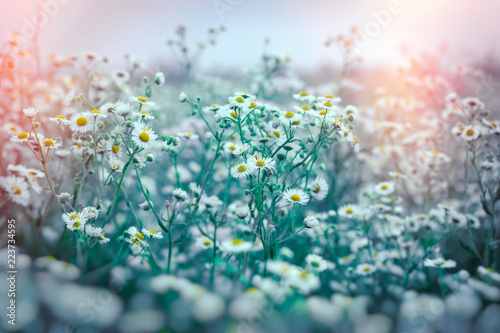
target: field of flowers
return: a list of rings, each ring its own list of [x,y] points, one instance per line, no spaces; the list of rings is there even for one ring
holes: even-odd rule
[[[1,242],[5,258],[14,244],[17,275],[15,327],[2,312],[1,330],[36,332],[382,332],[499,332],[500,323],[500,205],[500,104],[495,89],[500,67],[459,63],[443,55],[414,57],[388,73],[365,73],[354,51],[358,30],[331,39],[325,44],[339,48],[346,62],[335,77],[324,83],[308,83],[293,69],[293,58],[271,54],[268,40],[258,68],[235,74],[204,72],[195,67],[203,52],[215,48],[225,29],[209,29],[207,42],[194,49],[188,47],[186,27],[179,26],[168,45],[181,68],[173,72],[154,71],[134,55],[125,55],[127,68],[119,68],[102,56],[87,52],[70,58],[58,55],[38,56],[32,44],[12,36],[1,53],[0,100]],[[2,308],[9,305],[7,284],[2,283]],[[0,263],[3,282],[8,272],[7,258]]]

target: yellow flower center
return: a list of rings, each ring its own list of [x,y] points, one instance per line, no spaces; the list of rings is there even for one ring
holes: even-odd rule
[[[57,115],[55,118],[66,120],[66,117],[61,115]]]
[[[192,133],[190,132],[185,132],[185,134],[187,137],[191,137],[192,135]]]
[[[149,115],[149,112],[148,112],[144,110],[140,110],[139,113],[139,114],[144,115]]]
[[[146,97],[142,96],[138,96],[137,99],[139,101],[142,103],[144,103],[148,102],[148,99]]]
[[[304,279],[308,278],[309,274],[308,276],[308,273],[303,271],[304,272],[301,272],[299,276]]]
[[[116,154],[120,151],[120,147],[116,145],[113,145],[112,148],[112,152]]]
[[[261,159],[258,159],[255,164],[258,167],[264,167],[266,164],[265,160]]]
[[[323,104],[323,105],[327,107],[332,107],[333,106],[331,102],[328,101]]]
[[[73,213],[70,215],[70,219],[72,220],[77,219],[81,216],[77,213]]]
[[[149,134],[144,132],[139,134],[139,139],[144,142],[148,142],[150,139]]]
[[[243,243],[243,240],[240,238],[236,238],[232,240],[232,244],[235,245],[239,245]]]
[[[203,244],[206,246],[212,245],[211,244],[210,240],[206,239],[203,241]]]
[[[246,292],[249,293],[254,293],[258,292],[258,289],[255,287],[252,287],[248,288]]]
[[[309,111],[312,109],[307,105],[303,105],[302,107],[301,105],[301,109],[305,111]]]
[[[310,96],[309,95],[309,93],[305,91],[303,91],[298,94],[302,97]]]
[[[77,148],[81,148],[81,146],[82,146],[80,142],[77,143]]]
[[[79,126],[85,126],[87,123],[87,119],[84,117],[80,117],[76,120],[76,124]]]
[[[321,189],[321,188],[318,184],[314,184],[313,189],[313,193],[319,193]]]
[[[233,110],[233,111],[230,112],[230,115],[234,118],[236,119],[238,116],[237,112]]]
[[[237,171],[241,173],[247,171],[248,168],[247,167],[245,164],[240,165],[237,169]]]
[[[136,232],[135,235],[136,237],[142,240],[146,239],[145,238],[143,234],[139,232]]]
[[[384,184],[379,187],[383,190],[387,190],[388,188],[389,187],[385,184]]]
[[[365,267],[363,270],[366,272],[370,271],[370,267]]]
[[[281,137],[281,133],[278,131],[273,131],[273,133],[276,138],[280,138]]]
[[[258,106],[257,103],[253,102],[251,102],[249,106],[249,108],[256,108]]]
[[[216,104],[212,104],[210,107],[213,109],[218,108],[218,105]]]
[[[235,150],[236,148],[237,147],[233,144],[232,143],[229,147],[230,150]]]
[[[157,234],[157,232],[155,230],[152,229],[148,230],[148,231],[153,234]]]
[[[351,207],[347,207],[349,208],[346,208],[345,213],[350,214],[354,213],[353,212],[353,209]]]
[[[81,222],[77,221],[78,222],[73,223],[73,227],[75,228],[79,228],[81,226]]]
[[[236,101],[240,103],[244,103],[245,101],[245,99],[243,97],[239,96],[235,98],[235,102]]]
[[[355,143],[359,143],[358,138],[355,136],[353,136],[353,138],[355,142]]]
[[[288,112],[285,114],[285,118],[293,118],[295,115],[295,113],[293,112]]]
[[[137,245],[140,245],[140,242],[138,241],[133,242]]]
[[[297,202],[301,201],[301,199],[299,195],[297,194],[293,194],[290,198],[291,200]]]
[[[21,193],[21,189],[17,186],[12,186],[11,190],[13,190],[13,193],[17,195],[20,195]]]
[[[91,110],[90,113],[98,114],[102,114],[101,113],[99,110],[95,109],[93,110]]]
[[[466,133],[467,136],[473,136],[475,133],[474,129],[471,128],[467,130]]]
[[[49,139],[46,139],[44,143],[44,144],[46,147],[50,147],[54,146],[54,144],[53,140]]]
[[[490,121],[490,125],[491,123],[492,127],[497,128],[498,126],[498,124],[494,121]]]
[[[326,94],[324,97],[329,99],[333,99],[334,97],[334,96],[330,94]]]
[[[20,133],[19,133],[17,137],[19,138],[17,139],[26,139],[28,137],[28,133],[26,132],[22,132]]]
[[[297,121],[293,121],[291,124],[295,126],[296,126],[300,125],[301,121],[299,120],[295,120]]]

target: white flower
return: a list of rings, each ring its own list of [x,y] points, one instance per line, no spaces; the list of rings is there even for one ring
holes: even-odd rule
[[[298,189],[288,189],[283,193],[283,197],[291,203],[305,205],[309,200],[309,195],[302,190]]]
[[[239,156],[241,155],[251,147],[248,143],[246,143],[242,145],[235,145],[235,147],[232,151],[232,154],[235,155]]]
[[[28,118],[34,118],[38,112],[38,110],[34,108],[25,108],[24,110],[23,108],[24,115]]]
[[[213,241],[209,238],[203,235],[198,237],[197,236],[195,243],[195,247],[199,249],[206,249],[213,248]]]
[[[307,216],[304,220],[304,226],[308,228],[314,228],[320,225],[319,221],[316,217],[312,216]]]
[[[183,92],[181,92],[179,96],[179,101],[182,103],[186,102],[187,98],[187,95]]]
[[[144,124],[140,122],[135,124],[134,129],[132,133],[132,140],[135,144],[141,148],[146,149],[151,149],[155,140],[157,139],[157,136],[152,129],[149,128]]]
[[[301,91],[300,93],[292,95],[294,96],[292,97],[300,102],[305,102],[312,103],[315,99],[316,98],[312,95],[311,95],[306,91]]]
[[[74,114],[70,119],[70,128],[73,132],[80,133],[84,133],[92,130],[94,125],[94,121],[93,120],[94,118],[91,113],[87,112],[79,112],[81,113]]]
[[[11,139],[10,140],[15,143],[21,143],[28,142],[29,138],[30,140],[31,134],[28,132],[20,132],[16,135],[11,135]]]
[[[452,260],[446,260],[442,258],[432,259],[428,259],[427,257],[424,262],[424,266],[429,267],[448,268],[452,268],[456,267],[456,262]]]
[[[323,200],[326,196],[328,192],[329,188],[329,187],[325,179],[321,177],[318,177],[315,181],[311,183],[308,187],[311,191],[311,195],[313,199],[319,200]]]
[[[359,207],[358,207],[354,205],[348,204],[349,205],[345,205],[339,208],[338,213],[339,217],[348,218],[353,218],[357,217],[358,213]]]
[[[273,170],[275,165],[275,161],[271,158],[265,158],[263,157],[259,154],[255,154],[253,155],[252,155],[248,158],[247,163],[258,169],[265,170]]]
[[[55,123],[59,125],[69,125],[71,123],[66,117],[61,115],[57,115],[56,117],[50,117],[49,120],[50,121]]]
[[[317,272],[321,272],[327,269],[328,267],[327,261],[322,258],[321,256],[314,254],[310,254],[306,256],[305,260],[309,269]]]
[[[235,178],[241,178],[253,174],[256,168],[251,164],[244,163],[240,163],[231,168],[231,175]]]
[[[243,219],[247,217],[249,213],[249,207],[245,205],[237,208],[235,212],[237,216],[241,219]]]
[[[7,176],[9,177],[0,177],[0,186],[7,194],[10,200],[15,203],[19,204],[23,206],[27,206],[30,202],[31,198],[31,195],[28,189],[28,184],[23,177]]]
[[[89,237],[98,239],[99,244],[104,244],[109,243],[110,239],[105,237],[104,233],[102,228],[93,226],[93,225],[89,224],[85,225],[85,234]]]
[[[469,141],[476,140],[480,135],[480,131],[479,127],[475,126],[466,126],[463,130],[461,134],[461,136],[464,140]]]
[[[153,102],[148,101],[148,98],[144,96],[136,96],[138,97],[133,96],[129,96],[129,101],[139,103],[146,106],[153,106],[156,104]]]
[[[87,219],[96,219],[98,216],[100,212],[98,209],[92,206],[87,206],[89,207],[85,207],[81,212],[81,215]]]
[[[165,82],[165,75],[161,72],[157,72],[155,75],[155,77],[154,82],[159,86],[163,86]]]
[[[244,241],[243,239],[239,238],[235,238],[233,239],[224,241],[221,245],[221,250],[225,252],[239,253],[242,252],[248,252],[252,250],[253,244],[252,242]]]
[[[375,186],[375,192],[380,195],[390,195],[394,190],[394,184],[391,182],[383,182],[376,185]]]
[[[183,190],[179,188],[176,188],[172,193],[173,196],[175,200],[182,202],[189,200],[190,197],[189,196],[186,191]]]
[[[75,99],[75,91],[76,90],[72,89],[71,90],[70,89],[64,99],[64,105],[69,106]]]
[[[136,254],[137,248],[133,246],[135,245],[142,246],[146,247],[150,245],[145,241],[145,236],[135,227],[130,227],[125,231],[126,237],[126,241],[130,244],[132,244],[131,249],[134,254]]]
[[[148,237],[156,239],[163,239],[163,237],[162,232],[154,230],[155,229],[147,229],[143,228],[141,231],[141,233]]]
[[[358,275],[366,275],[374,273],[376,271],[376,267],[372,265],[368,264],[361,264],[356,267],[356,270],[355,270]]]

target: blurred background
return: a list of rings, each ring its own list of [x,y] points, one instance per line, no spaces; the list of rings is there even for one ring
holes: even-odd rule
[[[119,67],[123,54],[134,54],[147,63],[154,66],[170,60],[171,56],[165,41],[173,36],[175,28],[180,24],[186,25],[188,42],[194,45],[206,35],[207,28],[225,26],[227,30],[218,40],[217,48],[209,48],[203,58],[201,65],[210,68],[221,66],[249,66],[257,62],[262,51],[264,38],[270,38],[269,52],[291,56],[295,67],[301,71],[341,62],[341,55],[333,48],[323,47],[327,39],[349,31],[352,26],[357,26],[361,31],[372,35],[369,45],[359,51],[366,66],[377,66],[399,62],[403,54],[451,47],[456,54],[474,58],[498,55],[498,47],[500,0],[355,0],[351,1],[333,0],[300,1],[228,0],[149,0],[145,1],[125,0],[41,0],[26,0],[20,1],[4,0],[0,30],[0,35],[5,37],[13,30],[19,31],[21,35],[29,34],[37,19],[35,15],[37,4],[42,6],[42,14],[40,18],[39,43],[41,54],[53,52],[63,55],[70,55],[85,51],[92,51],[107,57]],[[372,23],[378,22],[379,29]]]

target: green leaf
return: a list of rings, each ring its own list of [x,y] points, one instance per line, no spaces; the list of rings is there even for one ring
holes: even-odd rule
[[[481,259],[475,254],[475,253],[467,244],[464,240],[460,239],[459,242],[460,246],[475,258],[479,260]]]

